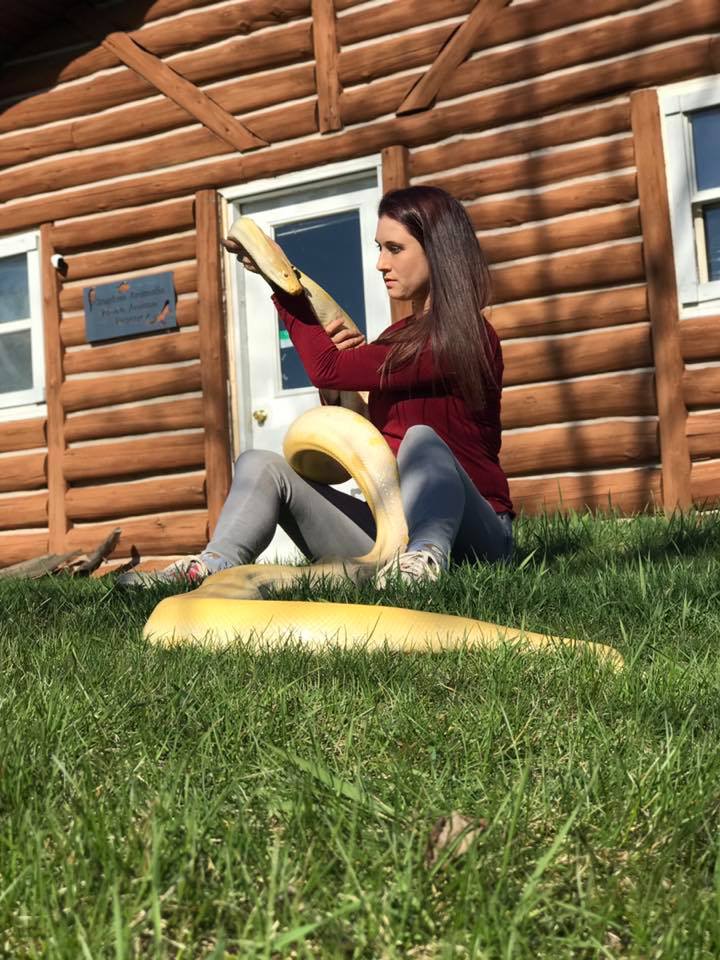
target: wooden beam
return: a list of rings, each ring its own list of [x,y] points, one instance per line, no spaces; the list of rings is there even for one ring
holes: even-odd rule
[[[686,432],[687,410],[683,397],[684,362],[682,356],[678,312],[678,300],[665,164],[658,99],[655,90],[642,90],[631,95],[631,120],[634,134],[638,188],[643,239],[643,248],[654,359],[661,456],[663,505],[666,513],[687,509],[692,505],[691,484],[691,458]]]
[[[209,529],[212,533],[229,490],[231,479],[230,433],[228,410],[228,367],[222,298],[220,246],[220,227],[216,192],[212,190],[199,190],[196,195],[196,214],[198,281],[198,317],[200,340],[200,365],[203,394],[205,453]]]
[[[60,336],[59,278],[51,259],[55,251],[50,240],[51,223],[43,223],[40,230],[40,252],[43,304],[43,323],[47,417],[46,435],[47,439],[48,532],[50,552],[62,552],[66,547],[66,538],[69,528],[65,505],[65,497],[67,486],[63,465],[66,446],[64,423],[65,418],[61,396],[61,389],[63,381],[63,360],[64,350]]]
[[[512,0],[479,0],[465,21],[450,37],[430,68],[411,89],[396,111],[398,116],[427,109],[432,105],[439,91],[455,70],[466,58],[476,46],[482,33],[495,15],[509,4]]]
[[[393,145],[382,149],[382,189],[383,195],[393,190],[404,188],[410,186],[410,157],[408,147],[401,145]],[[405,301],[398,301],[390,299],[392,321],[396,322],[410,313],[410,304]]]
[[[318,124],[321,134],[343,129],[340,106],[340,97],[341,89],[338,71],[338,46],[334,0],[312,0],[313,34],[313,43],[315,59],[315,74],[318,110]]]
[[[391,190],[402,189],[410,185],[410,159],[408,147],[401,145],[393,145],[382,149],[382,184],[383,194],[390,192]]]
[[[129,36],[115,28],[98,9],[83,2],[75,2],[63,10],[63,14],[92,38],[96,39],[98,28],[106,32],[101,45],[114,54],[119,60],[177,104],[227,144],[240,152],[268,145],[267,141],[260,138],[187,79],[164,62],[145,50]]]

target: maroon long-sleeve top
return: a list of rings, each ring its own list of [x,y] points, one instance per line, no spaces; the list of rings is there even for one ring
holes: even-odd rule
[[[513,512],[507,480],[498,460],[501,443],[500,405],[500,389],[489,389],[485,408],[479,413],[473,413],[460,395],[447,385],[428,346],[416,362],[382,375],[379,371],[390,349],[389,345],[370,343],[349,350],[339,351],[318,322],[305,298],[278,293],[272,298],[313,385],[320,389],[369,391],[369,419],[382,433],[395,455],[408,428],[419,423],[429,426],[446,442],[479,491],[498,512]],[[486,322],[496,383],[502,384],[503,364],[500,342],[492,326]],[[400,320],[387,329],[395,329],[407,321]]]

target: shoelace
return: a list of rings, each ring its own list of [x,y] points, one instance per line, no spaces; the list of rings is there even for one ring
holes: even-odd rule
[[[401,573],[406,573],[416,578],[421,578],[426,572],[431,571],[434,575],[440,572],[440,566],[436,559],[430,551],[413,551],[401,555],[398,560],[398,566]]]

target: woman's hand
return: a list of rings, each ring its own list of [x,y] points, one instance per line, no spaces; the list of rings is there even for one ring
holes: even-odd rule
[[[247,270],[254,273],[260,274],[260,271],[255,263],[242,246],[238,242],[231,238],[226,238],[221,240],[222,246],[230,253],[236,256],[238,260],[243,266]]]
[[[365,336],[358,331],[357,333],[346,328],[342,317],[338,317],[325,326],[325,330],[338,350],[344,350],[354,348],[363,345],[366,341]]]

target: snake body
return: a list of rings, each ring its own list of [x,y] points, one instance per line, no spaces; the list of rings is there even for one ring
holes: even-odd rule
[[[301,415],[289,428],[284,441],[284,456],[299,475],[316,482],[337,483],[352,477],[360,487],[376,522],[376,540],[367,555],[350,559],[329,558],[308,566],[254,564],[235,567],[211,576],[196,590],[161,600],[144,626],[144,634],[151,642],[165,646],[194,643],[215,649],[226,647],[238,638],[260,649],[275,648],[291,640],[317,650],[328,646],[376,648],[426,652],[463,646],[490,647],[511,643],[535,650],[551,650],[563,647],[588,650],[616,669],[622,667],[622,657],[613,647],[540,634],[463,617],[394,607],[265,599],[269,590],[309,581],[314,589],[349,579],[358,582],[371,578],[379,567],[395,557],[407,544],[407,529],[401,502],[396,460],[383,436],[368,420],[350,408],[332,406],[315,408]],[[306,278],[291,266],[248,217],[234,223],[229,233],[247,250],[264,273],[285,289],[299,279],[305,289]],[[339,306],[315,283],[308,298],[322,325],[338,316]]]

